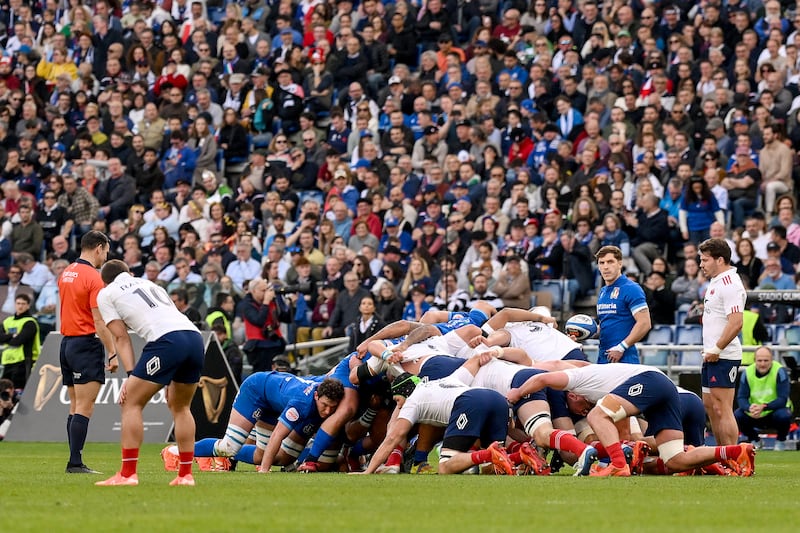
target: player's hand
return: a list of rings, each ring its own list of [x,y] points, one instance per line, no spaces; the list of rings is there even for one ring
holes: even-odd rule
[[[363,342],[357,346],[356,351],[356,358],[362,361],[367,354],[368,350],[367,346],[369,342],[365,341]]]
[[[115,354],[113,354],[113,357],[110,357],[105,367],[107,371],[111,372],[112,373],[116,372],[119,367],[119,357]]]
[[[483,336],[478,335],[469,340],[468,343],[467,343],[469,347],[474,348],[482,344],[485,344],[485,340]]]
[[[523,395],[520,393],[520,389],[516,388],[512,388],[507,394],[506,397],[509,403],[514,404],[520,401]]]
[[[483,366],[489,363],[495,358],[491,352],[484,352],[479,355],[479,362],[480,366]]]
[[[704,362],[707,362],[711,363],[719,361],[720,356],[719,353],[707,352],[703,352],[703,354],[702,354]]]
[[[607,359],[610,363],[616,363],[620,361],[623,355],[623,351],[615,347],[606,351],[606,355]]]
[[[540,322],[546,324],[552,324],[554,328],[555,328],[559,327],[558,326],[556,318],[543,316]]]
[[[122,384],[121,388],[120,389],[120,394],[118,403],[121,405],[124,404],[127,398],[127,385],[128,379],[125,379]]]
[[[256,469],[257,473],[262,474],[269,474],[271,470],[271,468],[262,467],[261,465],[257,465]]]
[[[394,351],[394,352],[391,356],[386,359],[387,362],[393,364],[402,362],[403,358],[403,352],[401,351]]]

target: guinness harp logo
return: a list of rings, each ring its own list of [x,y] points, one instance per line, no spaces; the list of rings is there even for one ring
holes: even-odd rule
[[[40,378],[36,389],[33,407],[35,411],[41,411],[48,402],[61,386],[61,371],[59,366],[48,364],[44,364],[39,370]]]
[[[226,403],[228,379],[227,377],[217,378],[213,378],[206,376],[201,376],[198,385],[202,392],[202,397],[206,416],[209,422],[215,424],[219,422],[219,418],[224,409]]]

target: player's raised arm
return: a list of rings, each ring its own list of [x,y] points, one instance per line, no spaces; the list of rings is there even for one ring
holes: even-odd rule
[[[402,320],[397,322],[387,325],[357,346],[357,358],[362,359],[367,352],[369,343],[376,340],[380,340],[391,339],[406,335],[422,325],[417,322]]]

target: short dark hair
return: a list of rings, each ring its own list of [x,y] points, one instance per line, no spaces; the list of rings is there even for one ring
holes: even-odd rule
[[[707,255],[715,259],[722,258],[726,264],[730,264],[731,258],[731,250],[727,242],[723,239],[716,238],[712,238],[706,240],[699,245],[699,253]]]
[[[317,393],[319,397],[326,397],[333,401],[340,402],[344,396],[344,386],[338,379],[332,378],[325,378],[321,384],[317,387]]]
[[[113,282],[120,273],[130,273],[130,270],[126,263],[122,261],[114,259],[104,264],[101,270],[101,278],[105,284],[109,284]]]
[[[20,293],[15,295],[15,301],[17,300],[21,300],[25,301],[28,305],[30,305],[32,301],[31,297],[27,294],[24,293]]]
[[[596,254],[595,253],[595,258],[599,260],[602,257],[609,254],[613,255],[617,261],[622,261],[623,257],[622,251],[617,246],[608,245],[600,248]]]
[[[110,245],[110,240],[105,234],[99,231],[93,230],[83,235],[81,239],[81,250],[91,250],[101,245]]]
[[[174,296],[173,295],[177,297],[179,301],[184,302],[188,302],[188,293],[186,289],[178,288],[179,289],[175,289],[170,292],[170,296]]]

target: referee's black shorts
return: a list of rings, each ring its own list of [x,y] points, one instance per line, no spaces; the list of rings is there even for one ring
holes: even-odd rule
[[[105,352],[101,341],[95,334],[79,336],[64,336],[60,348],[60,361],[63,384],[69,387],[78,384],[84,384],[95,381],[105,384]]]

